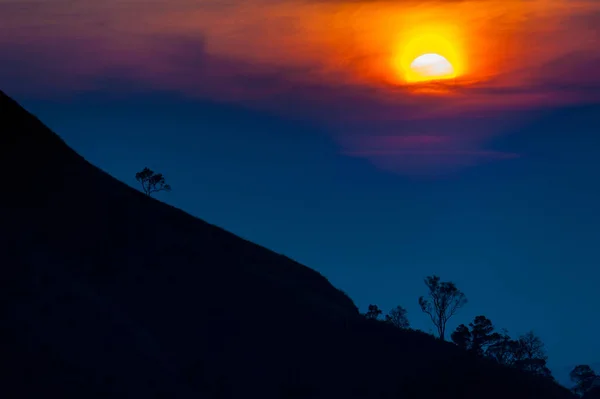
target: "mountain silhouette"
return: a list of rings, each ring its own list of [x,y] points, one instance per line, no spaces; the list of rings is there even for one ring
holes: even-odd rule
[[[0,91],[0,164],[3,168],[0,201],[0,398],[36,398],[54,395],[61,398],[419,398],[470,399],[573,398],[569,391],[549,380],[519,372],[467,354],[455,346],[418,331],[404,330],[362,317],[352,300],[316,271],[154,199],[113,178],[81,157],[41,122]]]

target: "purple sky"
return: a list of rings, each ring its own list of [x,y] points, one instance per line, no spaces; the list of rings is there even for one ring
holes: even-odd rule
[[[387,2],[368,0],[215,1],[211,0],[135,1],[108,0],[94,4],[75,0],[0,0],[0,9],[5,20],[0,29],[0,50],[4,59],[0,74],[8,92],[34,93],[45,96],[67,95],[86,90],[101,89],[108,79],[126,80],[150,89],[176,91],[192,97],[226,101],[324,123],[345,154],[365,158],[382,168],[406,174],[441,173],[484,162],[512,159],[520,154],[502,154],[488,148],[489,141],[523,123],[520,119],[505,120],[508,111],[560,105],[593,103],[599,100],[600,56],[596,50],[600,12],[600,4],[590,0],[555,0],[415,1]],[[443,83],[438,95],[399,82],[390,61],[418,29],[447,32],[462,61],[464,73],[451,83]],[[479,124],[482,115],[503,119],[499,125]]]

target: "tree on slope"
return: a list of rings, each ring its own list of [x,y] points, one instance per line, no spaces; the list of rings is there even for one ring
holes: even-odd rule
[[[471,350],[471,333],[468,327],[463,324],[460,324],[451,335],[451,339],[456,345],[462,349],[467,350]]]
[[[507,366],[514,366],[516,361],[516,355],[519,351],[519,342],[511,338],[505,330],[502,333],[498,335],[498,339],[487,348],[486,356],[494,360],[498,363]]]
[[[405,329],[409,327],[409,323],[408,319],[406,315],[407,314],[407,310],[401,306],[397,306],[390,311],[385,317],[385,321],[399,328],[403,328]]]
[[[377,305],[370,304],[368,308],[368,310],[365,314],[365,318],[375,320],[379,319],[378,318],[382,313],[382,312],[378,307]]]
[[[598,377],[593,369],[588,365],[577,365],[570,373],[570,378],[575,384],[573,391],[578,394],[581,395],[585,394],[592,386],[594,382]]]
[[[153,193],[161,191],[170,191],[171,189],[170,185],[166,184],[164,176],[159,173],[157,173],[146,167],[141,171],[135,174],[136,180],[140,183],[145,194],[149,196]]]
[[[419,299],[419,304],[423,312],[429,315],[438,332],[438,335],[441,340],[445,339],[446,324],[451,317],[461,308],[467,303],[467,298],[456,286],[453,282],[441,282],[439,276],[426,276],[425,283],[429,290],[428,298],[421,296]]]
[[[545,346],[539,337],[531,331],[518,338],[517,343],[516,350],[514,355],[515,359],[515,367],[528,372],[550,378],[552,378],[551,372],[546,365],[547,361]]]
[[[450,335],[453,342],[463,349],[471,351],[480,356],[487,355],[489,348],[497,342],[502,341],[502,335],[494,331],[494,327],[491,321],[484,316],[481,315],[474,318],[474,322],[469,323],[469,328],[463,324],[459,325],[455,331]]]

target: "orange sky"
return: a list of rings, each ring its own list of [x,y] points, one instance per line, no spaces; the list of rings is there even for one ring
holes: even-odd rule
[[[288,69],[290,81],[298,83],[318,83],[333,86],[352,85],[379,88],[404,85],[403,75],[398,66],[398,59],[415,57],[407,49],[415,38],[431,35],[442,37],[452,54],[446,54],[460,75],[454,84],[465,89],[472,87],[520,87],[530,85],[532,77],[554,60],[573,54],[594,56],[599,34],[596,26],[584,19],[600,14],[600,5],[588,0],[488,0],[423,2],[419,1],[348,1],[200,0],[140,1],[106,0],[102,2],[89,2],[81,0],[55,0],[51,4],[42,0],[0,0],[0,9],[8,22],[0,27],[0,43],[47,43],[63,49],[80,64],[87,67],[82,73],[96,74],[112,68],[124,66],[140,70],[140,76],[156,77],[180,66],[166,56],[163,41],[186,39],[190,43],[197,39],[199,48],[185,48],[188,53],[200,52],[264,70]],[[86,41],[98,46],[92,54],[85,47]],[[180,57],[190,56],[183,51]]]
[[[58,91],[101,88],[99,81],[108,76],[135,81],[150,88],[173,90],[186,94],[242,103],[283,112],[294,111],[339,127],[386,120],[425,119],[470,113],[520,109],[570,103],[600,101],[598,90],[589,90],[600,85],[600,54],[600,2],[593,0],[469,0],[462,1],[290,0],[106,0],[93,2],[81,0],[0,0],[0,50],[19,67],[0,73],[0,79],[11,82],[17,72],[42,70],[46,79],[37,86],[49,86]],[[421,51],[441,52],[451,61],[459,76],[440,85],[422,87],[406,84],[402,67]],[[292,108],[281,98],[303,103]],[[40,77],[31,76],[27,81],[33,85]],[[433,40],[421,38],[435,35]],[[459,138],[466,143],[472,139]]]

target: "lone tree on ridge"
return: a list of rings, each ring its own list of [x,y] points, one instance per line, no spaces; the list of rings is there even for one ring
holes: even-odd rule
[[[444,341],[447,321],[463,306],[467,303],[467,299],[464,293],[459,290],[453,282],[441,282],[438,276],[427,276],[424,281],[429,290],[428,298],[421,296],[419,299],[419,304],[423,312],[429,315],[438,332],[439,338]]]
[[[171,191],[170,185],[166,184],[164,176],[159,173],[157,173],[146,167],[141,171],[135,174],[136,180],[140,183],[145,194],[149,196],[153,193],[161,191]]]

